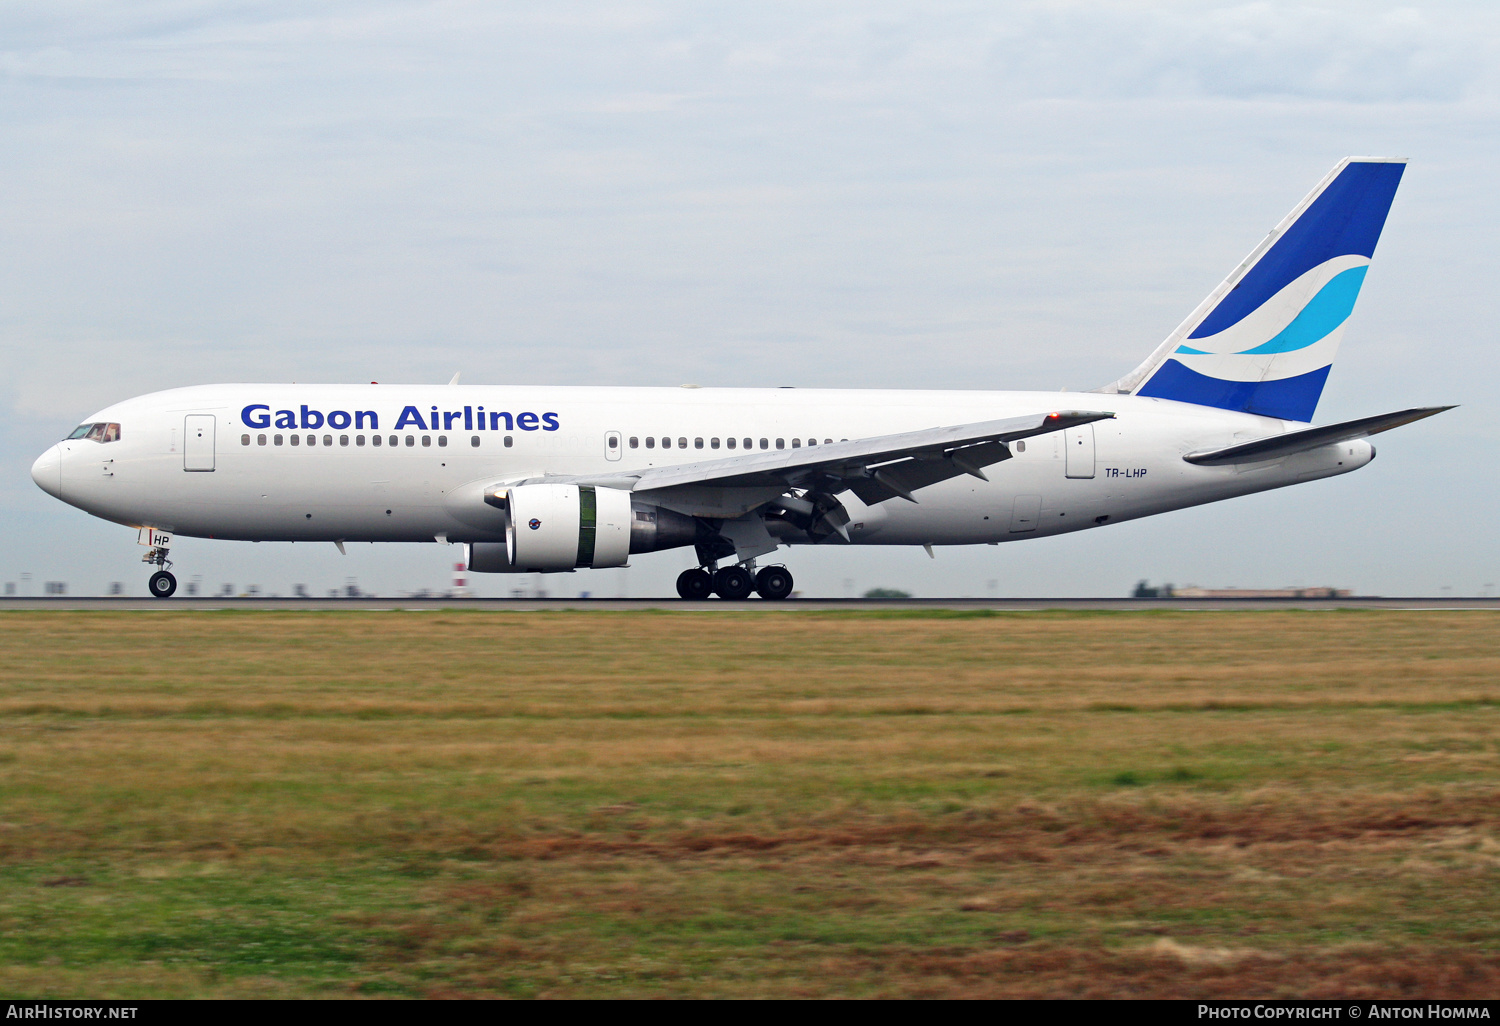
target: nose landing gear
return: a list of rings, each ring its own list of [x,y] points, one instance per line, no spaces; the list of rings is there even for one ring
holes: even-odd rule
[[[166,569],[172,565],[168,557],[168,548],[154,545],[142,558],[143,562],[160,568],[149,578],[148,589],[154,598],[169,598],[174,594],[177,587],[176,577]]]

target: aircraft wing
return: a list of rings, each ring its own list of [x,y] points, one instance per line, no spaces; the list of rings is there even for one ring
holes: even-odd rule
[[[1195,465],[1217,466],[1266,461],[1333,444],[1384,432],[1454,408],[1450,405],[1406,410],[1327,426],[1302,429],[1217,449],[1189,453],[1182,458]]]
[[[965,473],[987,480],[982,469],[1011,457],[1007,443],[1114,417],[1113,412],[1061,411],[936,428],[806,447],[746,453],[732,457],[582,478],[578,482],[648,492],[664,499],[673,493],[712,491],[723,499],[688,502],[701,515],[713,515],[707,509],[721,504],[724,515],[735,515],[796,487],[828,493],[851,490],[868,505],[899,496],[916,503],[914,491]]]

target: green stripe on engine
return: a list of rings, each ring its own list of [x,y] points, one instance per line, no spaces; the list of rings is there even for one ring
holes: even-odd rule
[[[591,566],[594,557],[597,521],[597,498],[595,486],[580,486],[579,493],[580,523],[576,566],[583,567]]]

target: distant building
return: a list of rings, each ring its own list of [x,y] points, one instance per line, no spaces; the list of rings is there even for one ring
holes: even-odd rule
[[[1349,590],[1323,586],[1273,589],[1205,588],[1195,585],[1178,587],[1169,583],[1153,587],[1147,580],[1140,580],[1133,591],[1131,596],[1139,599],[1162,598],[1212,599],[1330,599],[1347,598],[1353,593]]]
[[[1328,599],[1347,598],[1353,593],[1349,590],[1323,586],[1315,587],[1268,589],[1245,589],[1231,588],[1211,589],[1191,585],[1179,588],[1172,588],[1169,592],[1170,597],[1177,598],[1228,599],[1254,599],[1258,598],[1273,599]]]

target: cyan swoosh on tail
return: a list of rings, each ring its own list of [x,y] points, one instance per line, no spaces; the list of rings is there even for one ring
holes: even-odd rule
[[[1286,328],[1265,343],[1243,351],[1239,355],[1286,353],[1305,348],[1319,341],[1336,329],[1350,316],[1369,266],[1361,266],[1344,271],[1334,277],[1311,299]]]

